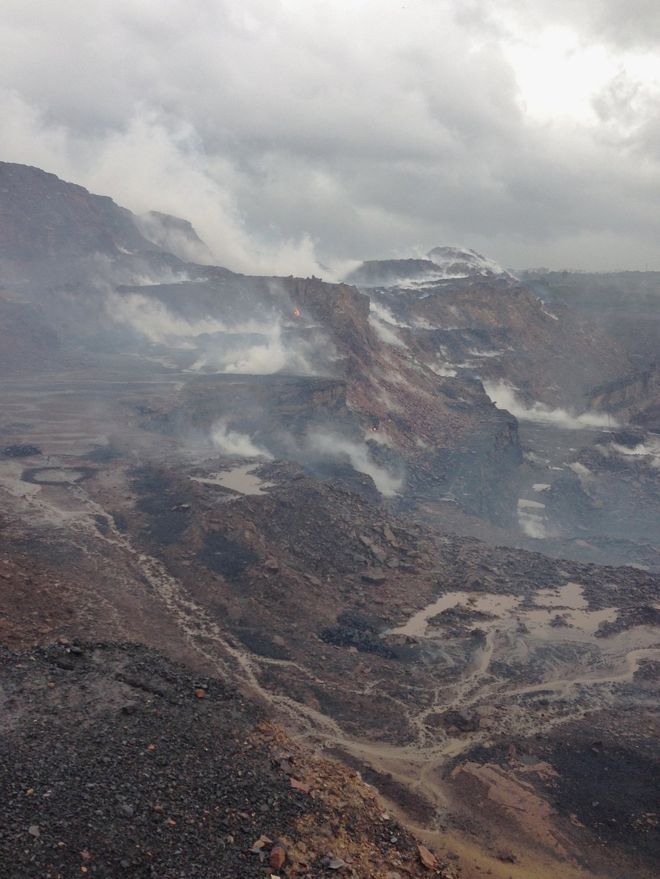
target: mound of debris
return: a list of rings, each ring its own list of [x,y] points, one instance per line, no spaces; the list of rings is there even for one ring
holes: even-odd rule
[[[3,683],[0,728],[0,877],[38,877],[57,879],[77,875],[170,879],[177,877],[318,877],[335,875],[348,877],[451,876],[430,853],[380,809],[373,790],[361,782],[355,772],[309,755],[269,723],[262,710],[216,680],[198,680],[145,647],[63,643],[26,654],[0,653]]]

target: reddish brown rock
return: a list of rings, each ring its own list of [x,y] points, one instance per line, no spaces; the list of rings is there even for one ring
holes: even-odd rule
[[[275,845],[270,852],[269,861],[270,867],[274,870],[280,870],[285,863],[287,858],[286,851],[282,845]]]
[[[419,855],[420,861],[425,868],[430,870],[435,868],[437,865],[437,860],[430,850],[420,844],[417,846]]]

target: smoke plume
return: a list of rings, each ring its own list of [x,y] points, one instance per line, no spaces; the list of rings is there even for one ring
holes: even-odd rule
[[[404,481],[373,461],[366,444],[361,444],[333,434],[313,431],[307,435],[307,443],[309,450],[322,456],[337,459],[345,456],[356,471],[366,474],[372,478],[379,492],[386,497],[392,497],[399,493]]]
[[[605,413],[587,412],[579,414],[572,413],[565,409],[559,408],[554,409],[540,402],[534,402],[530,405],[526,405],[517,395],[513,386],[505,382],[491,382],[485,381],[484,388],[491,401],[499,408],[507,410],[519,420],[552,425],[566,429],[574,430],[589,428],[605,428],[617,426],[611,417]]]
[[[226,420],[219,420],[212,426],[211,435],[212,443],[224,454],[231,457],[250,458],[261,458],[272,459],[272,455],[266,450],[256,445],[248,435],[231,429]]]

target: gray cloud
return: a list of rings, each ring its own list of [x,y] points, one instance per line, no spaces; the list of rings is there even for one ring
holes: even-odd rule
[[[657,256],[660,180],[656,113],[658,85],[644,75],[644,55],[659,27],[656,3],[594,2],[414,0],[367,0],[330,3],[295,0],[117,0],[70,0],[65,4],[5,0],[0,15],[0,110],[3,120],[0,143],[3,158],[35,164],[107,194],[136,211],[159,210],[190,218],[222,264],[244,271],[319,273],[318,260],[340,274],[352,260],[404,254],[442,242],[459,242],[480,249],[507,265],[567,265],[586,268],[660,267]],[[597,48],[609,61],[588,96],[583,115],[544,115],[525,98],[525,70],[516,62],[519,47],[532,46],[544,28],[569,28],[575,33],[574,55]],[[551,90],[555,70],[541,70]]]
[[[619,47],[649,48],[656,52],[660,37],[660,8],[655,0],[576,0],[513,0],[507,5],[525,20],[528,26],[538,28],[549,22],[576,27],[586,42],[603,41]]]

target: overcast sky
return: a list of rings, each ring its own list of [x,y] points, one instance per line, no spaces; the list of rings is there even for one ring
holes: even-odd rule
[[[443,243],[466,244],[510,267],[660,268],[660,2],[654,0],[228,0],[0,0],[0,158],[37,165],[113,198],[136,212],[153,208],[190,218],[222,264],[238,270],[310,273],[318,260],[340,273],[355,260],[412,255]]]

